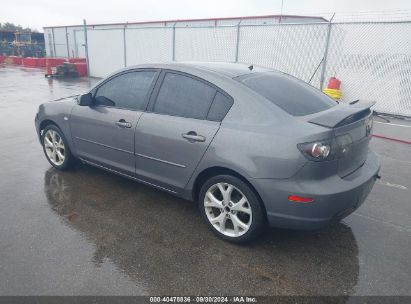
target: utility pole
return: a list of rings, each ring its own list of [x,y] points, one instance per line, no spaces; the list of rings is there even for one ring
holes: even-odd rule
[[[284,0],[281,0],[281,5],[280,14],[279,23],[283,22],[282,21],[283,9]]]
[[[323,64],[321,73],[320,78],[320,89],[322,92],[324,80],[326,71],[326,67],[328,56],[329,48],[331,33],[332,25],[332,21],[335,15],[335,13],[334,13],[329,21],[328,25],[328,29],[327,33],[326,42],[323,59]]]
[[[83,23],[84,36],[85,46],[86,61],[87,65],[87,76],[90,76],[90,69],[89,58],[88,49],[87,32],[87,28],[86,21],[84,18]]]

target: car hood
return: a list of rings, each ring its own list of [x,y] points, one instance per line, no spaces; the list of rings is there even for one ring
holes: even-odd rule
[[[81,95],[77,94],[76,95],[72,95],[70,96],[64,97],[57,99],[49,101],[48,101],[49,103],[64,102],[70,102],[77,101],[77,97]]]

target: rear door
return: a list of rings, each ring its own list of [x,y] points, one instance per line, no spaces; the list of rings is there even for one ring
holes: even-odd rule
[[[71,115],[71,130],[76,150],[79,156],[84,159],[129,175],[134,175],[135,171],[134,142],[134,134],[138,121],[147,105],[150,90],[154,84],[154,80],[158,75],[158,71],[152,70],[137,70],[123,73],[115,76],[109,79],[97,88],[94,92],[94,100],[92,106],[75,106]]]
[[[154,92],[151,104],[148,111],[142,115],[137,127],[135,137],[136,167],[136,175],[140,178],[175,192],[181,191],[188,181],[220,126],[221,116],[216,118],[208,115],[215,112],[217,103],[213,103],[221,94],[216,87],[200,79],[181,73],[166,71],[160,78],[158,86]]]

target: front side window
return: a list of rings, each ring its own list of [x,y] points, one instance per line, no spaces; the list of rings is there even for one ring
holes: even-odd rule
[[[122,74],[108,81],[98,88],[95,97],[95,104],[136,110],[144,110],[146,106],[146,98],[156,74],[156,71],[137,71],[133,72]]]
[[[153,110],[155,113],[199,119],[205,119],[210,108],[212,102],[216,93],[216,89],[202,82],[187,76],[171,73],[167,73],[164,79],[157,97]]]

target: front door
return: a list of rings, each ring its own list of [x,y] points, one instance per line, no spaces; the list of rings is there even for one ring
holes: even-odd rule
[[[119,109],[100,106],[86,107],[76,106],[73,111],[71,117],[71,127],[74,144],[79,156],[84,159],[101,165],[127,173],[134,174],[134,133],[136,125],[142,113],[142,112]]]
[[[153,84],[157,72],[148,70],[140,71],[139,70],[120,74],[110,78],[95,90],[92,106],[75,106],[70,117],[72,135],[75,148],[79,156],[84,159],[123,173],[130,175],[135,175],[134,137],[135,129],[140,118],[147,105],[149,92]]]

